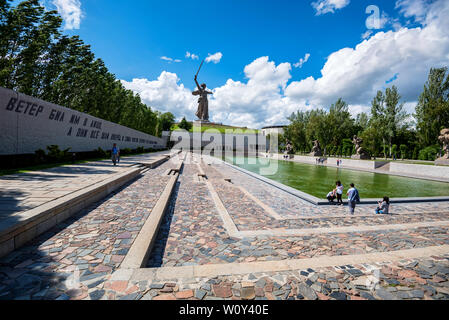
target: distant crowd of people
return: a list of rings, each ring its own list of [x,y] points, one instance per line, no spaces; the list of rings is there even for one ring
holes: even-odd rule
[[[361,201],[360,195],[354,183],[350,183],[350,188],[347,193],[349,213],[352,215],[354,215],[356,207]],[[342,199],[344,191],[344,187],[341,181],[337,181],[335,189],[329,192],[327,196],[329,203],[334,204],[336,199],[337,201],[336,205],[343,206],[343,201]],[[382,201],[378,201],[378,206],[375,210],[376,214],[390,214],[390,201],[389,197],[385,196]]]

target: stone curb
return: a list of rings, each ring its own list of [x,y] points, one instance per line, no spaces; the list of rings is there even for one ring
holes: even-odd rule
[[[135,240],[120,267],[122,269],[132,269],[144,267],[147,261],[158,234],[159,228],[169,204],[171,196],[179,176],[179,171],[174,171],[175,173],[170,179],[163,192]],[[182,161],[180,167],[182,169]]]

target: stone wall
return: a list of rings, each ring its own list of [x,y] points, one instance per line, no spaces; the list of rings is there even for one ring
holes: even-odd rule
[[[39,149],[45,150],[48,145],[58,145],[62,151],[69,148],[71,152],[79,152],[92,151],[100,147],[104,150],[110,150],[115,142],[122,149],[128,148],[135,149],[139,147],[157,149],[165,148],[167,139],[162,139],[110,122],[70,109],[0,87],[0,155],[27,154],[33,153]]]
[[[449,179],[449,167],[441,166],[424,165],[414,164],[407,164],[394,162],[390,162],[390,172],[394,173],[419,175],[423,176],[432,177],[440,179],[442,178]]]

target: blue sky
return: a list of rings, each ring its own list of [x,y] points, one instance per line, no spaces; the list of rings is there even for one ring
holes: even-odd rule
[[[81,3],[84,14],[80,29],[71,31],[72,34],[79,34],[87,43],[91,44],[94,52],[106,62],[112,72],[125,81],[136,77],[155,78],[164,70],[174,72],[189,86],[200,62],[185,59],[186,50],[205,58],[210,53],[222,52],[224,57],[219,64],[205,66],[201,76],[212,88],[224,84],[228,78],[244,80],[243,67],[260,56],[268,56],[275,61],[295,63],[307,53],[311,53],[311,58],[302,69],[295,69],[292,73],[294,78],[299,79],[305,75],[319,76],[328,55],[345,46],[353,47],[361,41],[361,36],[366,30],[365,21],[367,17],[365,10],[367,6],[374,3],[390,14],[394,14],[394,1],[353,1],[349,7],[332,14],[317,16],[309,1],[280,0],[276,1],[258,0],[202,1],[159,1],[137,0],[127,3],[119,1],[95,0],[86,0]],[[183,63],[169,63],[159,58],[164,56],[183,60]]]
[[[412,111],[431,66],[449,65],[449,46],[447,26],[448,0],[295,0],[264,1],[248,0],[204,1],[154,1],[134,0],[130,2],[98,0],[46,0],[45,5],[52,9],[56,6],[66,21],[66,33],[79,35],[127,87],[140,94],[148,105],[161,111],[172,111],[178,118],[185,116],[192,121],[196,107],[195,99],[188,91],[194,88],[193,78],[201,61],[210,54],[219,54],[222,58],[205,64],[199,77],[215,94],[211,99],[211,115],[213,121],[253,127],[287,123],[286,116],[299,109],[326,108],[340,96],[349,103],[354,114],[369,110],[370,101],[376,92],[394,84],[398,86],[408,109]],[[372,20],[373,15],[365,13],[370,5],[375,5],[379,12],[378,20]],[[197,55],[199,59],[186,58],[187,52]]]

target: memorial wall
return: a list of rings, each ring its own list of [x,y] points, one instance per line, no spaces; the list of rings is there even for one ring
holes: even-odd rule
[[[0,155],[30,154],[39,149],[46,150],[46,146],[57,145],[62,150],[70,148],[70,152],[85,152],[97,149],[110,150],[115,142],[122,149],[136,149],[140,147],[147,149],[161,149],[166,147],[167,139],[162,139],[110,122],[70,109],[0,87]]]

